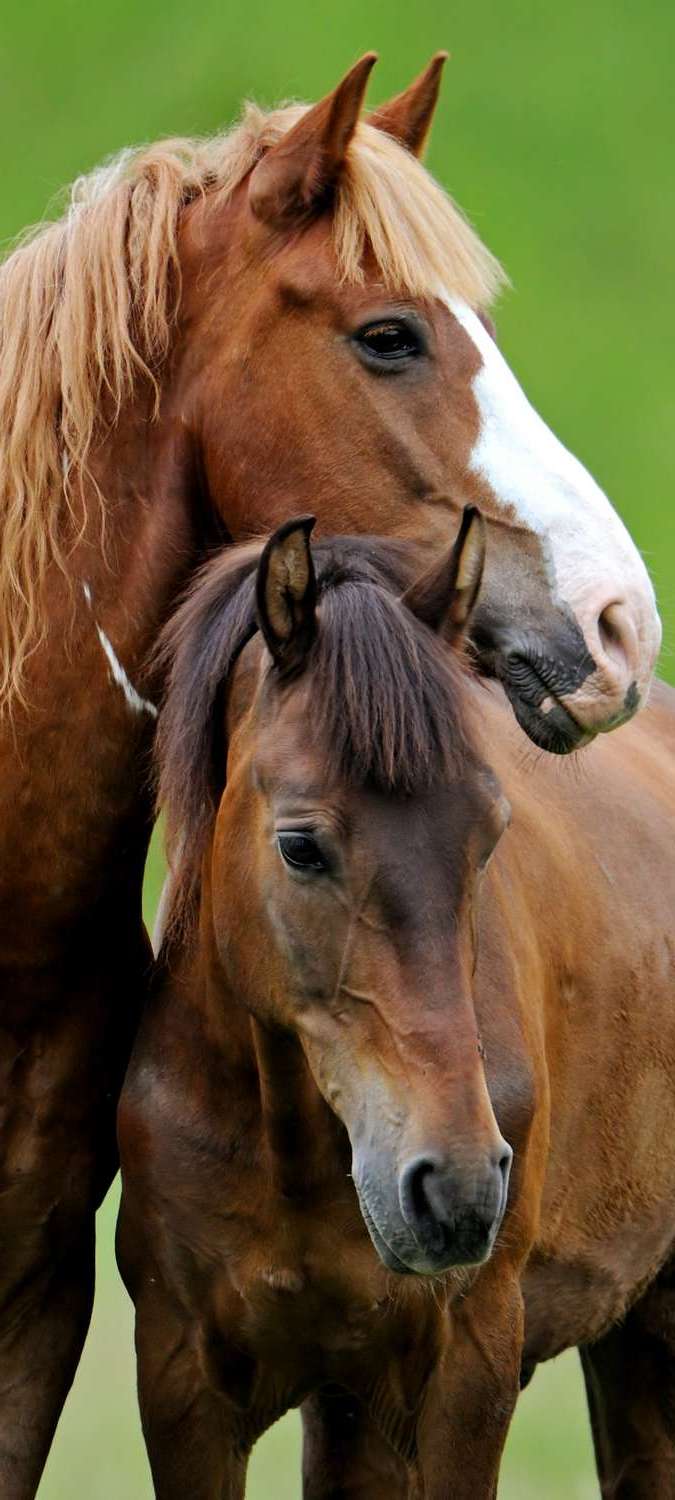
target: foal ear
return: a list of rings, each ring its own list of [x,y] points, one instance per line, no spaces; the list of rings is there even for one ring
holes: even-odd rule
[[[335,90],[308,110],[297,124],[270,149],[253,170],[249,187],[249,201],[253,212],[263,221],[282,227],[295,216],[309,213],[335,184],[343,167],[347,150],[358,121],[369,75],[378,55],[372,52],[364,55],[347,73]]]
[[[404,594],[402,602],[415,616],[432,629],[452,640],[461,635],[466,629],[479,592],[484,567],[486,546],[486,528],[482,515],[476,507],[467,506],[463,512],[458,534],[452,547],[437,564],[412,585]]]
[[[265,641],[277,667],[286,674],[300,671],[316,632],[317,585],[309,538],[315,524],[315,516],[306,516],[289,520],[269,538],[260,557],[256,585],[256,600],[259,625]]]
[[[417,158],[422,156],[429,133],[439,94],[442,72],[449,55],[446,51],[439,51],[427,66],[408,88],[368,116],[368,123],[394,138]]]

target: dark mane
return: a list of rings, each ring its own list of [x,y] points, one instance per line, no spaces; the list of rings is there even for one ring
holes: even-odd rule
[[[312,545],[319,593],[320,627],[306,667],[316,683],[311,731],[320,743],[329,774],[406,796],[428,788],[445,773],[460,774],[469,753],[463,706],[461,659],[403,606],[399,597],[428,564],[428,555],[408,542],[368,538],[335,538]],[[225,697],[230,676],[240,653],[256,632],[255,581],[262,542],[225,550],[204,567],[162,635],[157,658],[168,683],[159,721],[157,752],[158,804],[166,819],[168,851],[176,885],[174,907],[184,909],[196,891],[203,853],[224,784],[227,748],[224,742]]]

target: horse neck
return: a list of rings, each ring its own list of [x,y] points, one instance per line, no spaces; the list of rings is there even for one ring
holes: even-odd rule
[[[89,516],[85,541],[93,576],[89,581],[93,597],[117,627],[136,659],[143,659],[191,569],[214,541],[215,522],[210,526],[206,504],[202,506],[190,436],[168,407],[155,423],[147,394],[141,394],[122,415],[97,455],[87,505]],[[96,488],[103,497],[106,516],[102,546]],[[85,562],[75,553],[76,571],[81,572]]]
[[[274,1186],[283,1197],[297,1199],[305,1196],[314,1184],[334,1168],[339,1150],[340,1127],[321,1096],[311,1075],[299,1041],[293,1034],[269,1028],[252,1018],[250,1024],[260,1090],[261,1118]]]
[[[17,919],[8,916],[2,954],[9,950],[18,962],[52,961],[86,914],[96,909],[101,921],[119,922],[121,910],[136,921],[150,817],[147,769],[158,685],[149,680],[145,667],[147,655],[200,547],[186,444],[179,427],[168,420],[151,421],[148,402],[139,397],[92,456],[92,476],[82,485],[83,529],[74,540],[64,537],[68,576],[54,563],[48,568],[42,601],[49,634],[29,658],[25,686],[26,705],[17,703],[0,727],[0,775],[5,793],[0,900]],[[71,483],[77,501],[77,479]]]
[[[153,422],[150,395],[141,391],[123,410],[111,430],[92,452],[86,473],[69,475],[68,485],[76,517],[74,537],[64,530],[62,546],[67,568],[51,563],[44,582],[40,613],[49,621],[48,638],[30,655],[26,686],[27,714],[19,704],[15,713],[22,738],[41,728],[42,711],[51,723],[55,681],[62,698],[78,708],[95,704],[96,721],[120,719],[114,734],[124,739],[124,716],[119,711],[126,693],[129,727],[136,727],[131,686],[143,670],[146,655],[188,572],[207,547],[205,515],[199,505],[189,441],[182,426],[168,411]],[[53,497],[53,506],[65,514],[68,507],[64,494]]]

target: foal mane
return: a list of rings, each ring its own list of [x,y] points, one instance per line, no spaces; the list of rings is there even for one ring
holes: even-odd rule
[[[313,544],[319,607],[319,627],[301,679],[311,679],[312,715],[306,731],[322,754],[327,775],[403,796],[429,790],[442,775],[460,776],[470,755],[466,723],[465,668],[461,653],[450,648],[402,604],[400,596],[425,566],[420,548],[396,539],[335,538]],[[156,753],[158,805],[166,820],[167,849],[173,882],[171,927],[186,927],[194,914],[201,864],[225,781],[227,747],[225,743],[226,693],[238,657],[257,631],[255,584],[262,542],[225,550],[203,568],[161,637],[156,657],[167,684],[159,719]],[[279,692],[292,691],[271,665],[267,682]]]
[[[296,123],[308,106],[291,106],[266,113],[249,104],[238,126],[211,139],[172,139],[124,153],[73,184],[64,216],[29,233],[0,267],[0,710],[22,699],[26,658],[46,635],[42,590],[49,563],[54,562],[67,574],[68,555],[84,525],[87,460],[94,442],[113,426],[140,377],[150,381],[158,405],[162,363],[169,351],[182,291],[177,236],[181,210],[199,194],[231,195],[262,154]],[[381,131],[361,122],[354,137],[334,204],[332,235],[340,278],[362,281],[363,251],[369,244],[385,285],[412,295],[436,295],[441,284],[478,308],[487,307],[504,279],[499,266],[444,191],[413,157]],[[107,498],[93,490],[104,529]]]

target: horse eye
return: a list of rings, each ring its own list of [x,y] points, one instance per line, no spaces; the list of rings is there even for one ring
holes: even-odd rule
[[[329,867],[314,837],[308,834],[289,831],[277,834],[277,840],[279,851],[284,861],[290,868],[318,872],[323,872]]]
[[[381,366],[405,363],[425,352],[424,342],[418,329],[408,321],[396,319],[372,323],[359,330],[355,337],[360,352],[364,355],[369,363]]]

